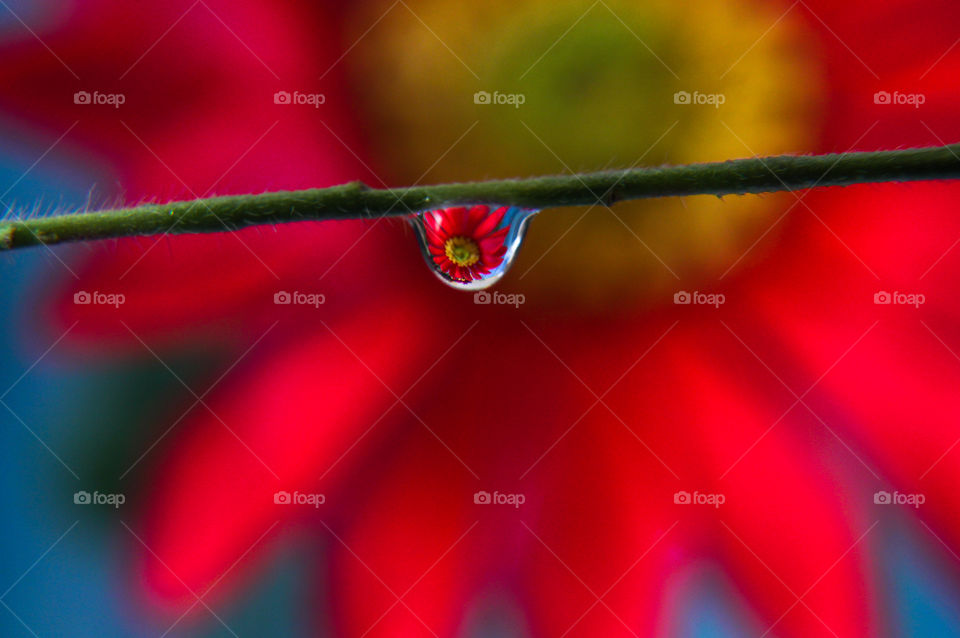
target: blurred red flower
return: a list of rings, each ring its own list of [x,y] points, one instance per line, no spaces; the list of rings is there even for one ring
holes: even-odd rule
[[[595,315],[530,303],[515,316],[436,285],[389,223],[298,225],[218,236],[122,242],[88,260],[79,274],[82,287],[126,293],[129,302],[119,310],[69,304],[77,284],[69,282],[57,314],[77,345],[131,347],[232,349],[224,373],[149,458],[148,506],[137,526],[150,552],[135,544],[151,595],[181,611],[196,602],[195,595],[228,596],[262,568],[270,538],[305,519],[328,543],[327,586],[332,604],[317,604],[345,635],[453,635],[470,620],[471,605],[514,603],[534,635],[653,635],[671,624],[686,579],[704,564],[717,563],[746,618],[781,635],[875,636],[883,620],[873,547],[877,515],[869,495],[881,485],[926,492],[929,505],[917,513],[950,547],[960,547],[956,489],[960,466],[952,458],[960,379],[958,318],[956,185],[925,184],[859,187],[811,193],[782,213],[782,238],[759,236],[756,250],[722,283],[728,303],[721,309],[666,305]],[[339,42],[335,15],[258,2],[211,3],[197,5],[165,36],[188,3],[128,9],[96,1],[42,37],[83,78],[115,78],[158,36],[122,114],[83,111],[82,138],[109,158],[134,196],[149,196],[182,178],[190,191],[306,187],[369,177],[338,60],[350,43]],[[784,9],[804,12],[827,79],[825,133],[809,150],[894,147],[960,139],[956,108],[960,52],[952,49],[957,9],[948,2],[918,4],[904,0],[887,4],[807,2]],[[27,40],[6,54],[24,62],[2,68],[5,105],[57,130],[78,118],[76,108],[50,93],[64,78],[64,68],[40,44]],[[276,116],[257,101],[288,85],[310,86],[328,69],[321,87],[330,95],[322,116],[292,108],[260,139]],[[329,300],[322,310],[270,304],[276,290],[321,287]],[[875,103],[871,96],[885,87],[904,86],[927,95],[923,111]],[[922,309],[874,305],[871,297],[880,290],[922,290],[929,301]],[[276,491],[324,492],[327,503],[315,511],[273,503]],[[523,508],[476,504],[474,492],[524,493]],[[676,505],[675,493],[725,494],[721,509]],[[218,91],[236,92],[236,108],[224,110]],[[470,233],[437,225],[437,240]]]

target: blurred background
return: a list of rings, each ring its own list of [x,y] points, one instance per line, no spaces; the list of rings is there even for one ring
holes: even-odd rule
[[[545,211],[534,219],[516,262],[498,289],[523,303],[475,305],[472,294],[447,289],[425,268],[410,227],[402,220],[300,223],[206,236],[163,236],[28,250],[2,256],[0,615],[3,636],[568,636],[960,636],[959,395],[958,186],[926,183],[863,186],[767,196],[678,198]],[[377,187],[539,175],[791,153],[818,153],[942,144],[960,140],[960,11],[953,2],[587,0],[286,2],[198,0],[155,3],[0,0],[0,203],[9,217],[205,196],[327,186],[358,179]],[[323,304],[275,304],[282,291],[323,296]]]

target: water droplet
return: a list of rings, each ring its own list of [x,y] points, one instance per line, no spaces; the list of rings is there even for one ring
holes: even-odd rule
[[[526,231],[529,220],[538,210],[507,206],[468,205],[422,212],[412,215],[411,222],[416,230],[422,254],[431,270],[445,283],[455,288],[466,290],[480,290],[491,286],[501,279],[512,264]]]

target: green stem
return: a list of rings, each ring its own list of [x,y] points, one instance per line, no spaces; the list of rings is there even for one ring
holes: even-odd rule
[[[914,149],[813,156],[782,156],[733,160],[715,163],[633,169],[564,176],[435,185],[393,189],[372,189],[360,182],[327,188],[220,197],[105,211],[66,214],[20,220],[0,221],[0,251],[36,245],[165,233],[191,233],[233,230],[254,225],[301,221],[400,216],[416,211],[467,203],[513,205],[537,209],[553,207],[602,204],[608,206],[623,200],[672,196],[762,193],[864,183],[960,179],[960,143],[947,146]]]

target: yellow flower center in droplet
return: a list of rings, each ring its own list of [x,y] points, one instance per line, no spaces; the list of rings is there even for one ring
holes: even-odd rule
[[[445,243],[444,248],[446,256],[449,259],[455,264],[462,267],[468,267],[473,265],[479,261],[480,257],[480,251],[479,247],[475,241],[466,237],[459,236],[448,239]]]

